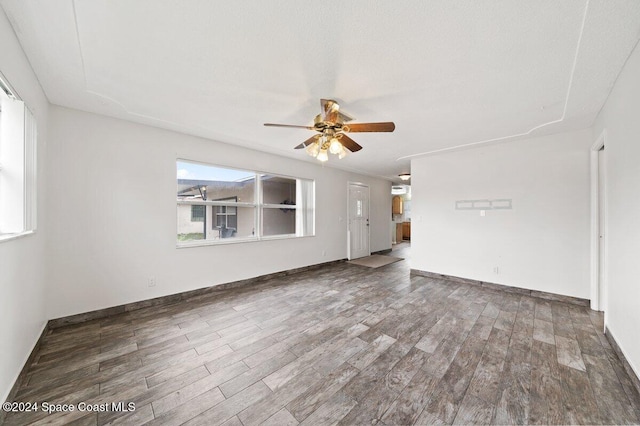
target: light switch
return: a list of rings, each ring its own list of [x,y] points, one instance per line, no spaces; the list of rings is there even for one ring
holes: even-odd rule
[[[480,216],[485,217],[486,215],[486,211],[484,210],[480,210]]]

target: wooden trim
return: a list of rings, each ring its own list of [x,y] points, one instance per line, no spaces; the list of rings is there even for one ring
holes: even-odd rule
[[[608,326],[605,326],[604,333],[608,341],[613,348],[617,355],[619,359],[622,363],[624,368],[631,380],[638,393],[640,393],[640,380],[633,368],[632,368],[617,342],[613,336]]]
[[[42,331],[31,352],[7,396],[6,402],[13,402],[19,390],[22,386],[30,366],[34,363],[36,355],[38,352],[46,336],[50,330],[48,321],[44,326]],[[0,410],[0,425],[4,424],[6,413],[4,410]]]
[[[88,321],[106,318],[115,315],[153,306],[168,305],[176,303],[185,300],[204,295],[251,285],[256,285],[275,278],[287,276],[298,273],[316,269],[337,263],[343,262],[347,259],[339,259],[341,260],[332,261],[288,270],[237,281],[215,285],[213,286],[155,298],[97,310],[63,317],[49,320],[48,325],[48,329],[54,329],[65,326],[82,323]]]
[[[588,307],[590,306],[590,301],[585,299],[528,289],[512,286],[481,281],[442,274],[419,270],[411,269],[411,276],[420,276],[441,279],[475,285],[477,285],[495,290],[525,295],[542,299],[569,303],[581,306]]]

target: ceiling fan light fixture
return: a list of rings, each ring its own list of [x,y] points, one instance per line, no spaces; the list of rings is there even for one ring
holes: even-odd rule
[[[399,175],[399,177],[402,181],[406,181],[410,179],[411,177],[412,176],[408,173],[403,173]]]
[[[347,155],[349,151],[347,150],[343,147],[341,152],[338,154],[338,158],[341,159],[342,159],[347,156]]]
[[[295,149],[304,149],[311,156],[322,162],[328,161],[329,153],[338,156],[340,160],[350,153],[359,151],[363,148],[346,134],[348,133],[371,132],[393,132],[396,125],[392,122],[357,123],[346,126],[344,122],[350,122],[355,119],[349,115],[340,111],[340,106],[335,100],[327,99],[321,99],[321,113],[315,116],[313,126],[269,123],[264,123],[265,126],[275,127],[300,128],[319,132],[295,147]]]
[[[338,154],[342,151],[343,147],[339,140],[335,137],[331,139],[329,149],[330,153],[334,154]]]
[[[305,149],[308,154],[313,157],[317,157],[318,154],[320,149],[319,150],[319,146],[318,142],[314,142],[310,144],[305,148]]]
[[[320,151],[316,157],[319,161],[324,162],[328,161],[328,155],[327,150],[320,150]]]

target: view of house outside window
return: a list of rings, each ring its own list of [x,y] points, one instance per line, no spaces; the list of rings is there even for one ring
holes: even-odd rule
[[[312,180],[259,172],[234,169],[182,160],[177,160],[177,242],[179,246],[224,243],[235,241],[251,241],[269,238],[294,238],[314,235],[314,184]]]

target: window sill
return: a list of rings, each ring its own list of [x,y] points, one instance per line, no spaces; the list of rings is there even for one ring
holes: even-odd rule
[[[258,242],[262,241],[281,240],[295,239],[315,237],[315,235],[303,236],[296,236],[292,234],[284,235],[269,236],[257,238],[258,237],[250,238],[222,239],[200,240],[196,240],[188,242],[178,242],[175,247],[179,249],[186,248],[207,246],[226,245],[230,244],[247,243]]]
[[[26,231],[18,233],[8,234],[0,234],[0,243],[2,243],[14,240],[35,234],[35,231],[31,230],[30,231]]]

